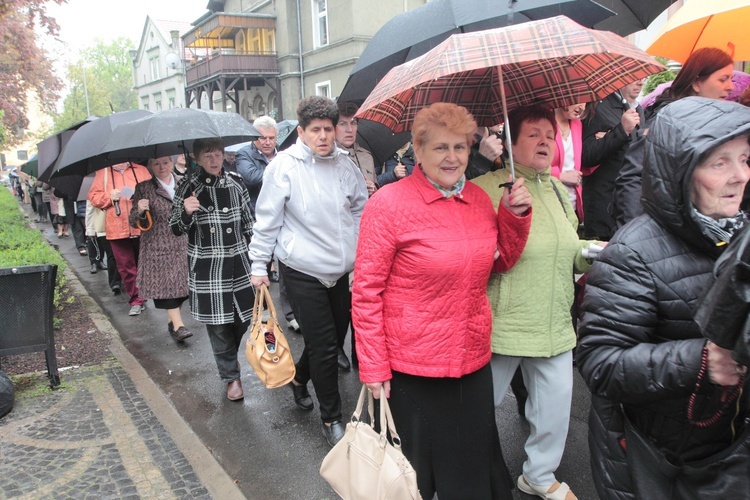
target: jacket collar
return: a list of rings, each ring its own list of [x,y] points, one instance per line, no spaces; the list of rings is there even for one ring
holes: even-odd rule
[[[514,165],[515,169],[516,177],[521,177],[529,181],[537,180],[538,179],[543,182],[548,182],[550,177],[550,173],[551,169],[548,168],[544,171],[540,173],[535,169],[526,166],[514,161]]]
[[[447,199],[443,195],[427,178],[423,172],[420,165],[418,163],[414,168],[412,174],[408,177],[414,179],[413,181],[418,191],[426,203],[429,204],[438,200]],[[465,202],[463,195],[459,195],[450,198]],[[467,180],[467,186],[469,183]]]

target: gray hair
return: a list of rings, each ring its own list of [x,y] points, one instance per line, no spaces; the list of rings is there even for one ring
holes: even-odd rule
[[[270,128],[276,129],[277,124],[275,120],[269,116],[265,115],[259,117],[254,120],[253,125],[257,130],[261,128],[266,129],[272,129]]]

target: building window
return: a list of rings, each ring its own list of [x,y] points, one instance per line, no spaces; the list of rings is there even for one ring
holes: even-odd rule
[[[149,110],[149,96],[142,96],[141,99],[141,108],[145,110]]]
[[[161,93],[155,93],[153,95],[155,106],[155,111],[161,111],[162,109],[162,97]]]
[[[151,81],[154,81],[160,79],[160,70],[159,57],[158,53],[149,55],[149,65]]]
[[[265,103],[261,95],[256,95],[253,101],[253,114],[255,118],[265,115],[266,113]]]
[[[325,82],[317,83],[315,86],[316,95],[325,97],[330,98],[331,96],[331,84],[329,80]]]
[[[271,92],[269,95],[267,109],[268,107],[268,115],[277,120],[278,116],[278,103],[277,96],[275,92]]]
[[[166,91],[168,103],[168,109],[172,109],[172,108],[176,107],[176,92],[173,88],[172,90],[168,90]]]
[[[312,0],[314,46],[316,48],[325,46],[329,43],[327,15],[327,0]]]

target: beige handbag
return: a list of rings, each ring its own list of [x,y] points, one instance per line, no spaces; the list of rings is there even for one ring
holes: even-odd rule
[[[253,312],[253,324],[246,345],[246,357],[256,374],[268,389],[275,388],[288,384],[295,376],[296,370],[292,354],[289,345],[277,320],[276,311],[272,301],[270,293],[266,285],[262,285],[255,291],[255,300]],[[270,315],[267,321],[262,320],[264,305],[267,305]]]
[[[416,473],[401,451],[401,445],[386,398],[380,397],[380,417],[381,431],[379,435],[375,430],[373,415],[374,399],[371,392],[363,385],[355,411],[346,428],[345,435],[328,453],[321,464],[320,474],[344,500],[412,500],[421,499],[418,489]],[[361,418],[366,394],[368,398],[369,423],[363,422]],[[387,439],[388,432],[392,442]]]

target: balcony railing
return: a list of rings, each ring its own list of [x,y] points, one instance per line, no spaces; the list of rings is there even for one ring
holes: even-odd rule
[[[187,86],[215,77],[225,75],[273,75],[278,74],[276,52],[240,52],[230,49],[216,50],[209,55],[187,65],[186,72]]]

